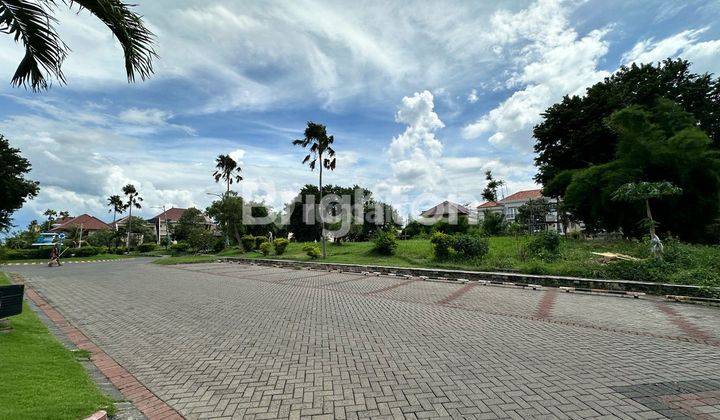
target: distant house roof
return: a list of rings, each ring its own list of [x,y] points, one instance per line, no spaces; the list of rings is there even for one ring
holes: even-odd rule
[[[73,218],[62,218],[65,219],[70,219],[52,229],[49,231],[54,232],[67,231],[76,227],[82,226],[83,230],[88,231],[98,230],[111,229],[111,226],[97,218],[87,214],[83,214]]]
[[[187,209],[179,208],[175,208],[173,207],[159,214],[148,220],[148,221],[153,222],[157,222],[157,220],[168,221],[174,222],[179,220],[183,214]]]
[[[488,208],[497,207],[501,205],[498,202],[494,201],[488,201],[478,206],[478,208]]]
[[[69,216],[65,216],[54,220],[52,224],[54,226],[59,226],[73,219],[75,217]]]
[[[433,217],[441,215],[444,216],[452,213],[460,215],[469,215],[471,210],[462,205],[448,201],[445,201],[429,209],[422,212],[421,215],[423,217]]]
[[[499,201],[499,203],[503,203],[515,201],[526,201],[532,199],[537,199],[542,197],[542,189],[534,189],[532,190],[526,190],[517,192]]]

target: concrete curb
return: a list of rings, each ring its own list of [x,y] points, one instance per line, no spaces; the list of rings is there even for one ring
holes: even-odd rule
[[[106,411],[101,410],[88,417],[87,417],[83,420],[107,420],[108,418]]]
[[[343,263],[329,263],[271,259],[257,259],[241,257],[221,257],[218,261],[229,262],[236,262],[281,267],[301,268],[323,270],[337,270],[368,275],[410,276],[439,281],[454,281],[459,282],[476,281],[509,286],[533,287],[542,286],[563,288],[564,292],[581,292],[614,294],[631,296],[637,298],[644,294],[662,296],[676,296],[696,298],[702,298],[703,303],[720,304],[720,299],[712,298],[713,292],[720,296],[720,288],[704,288],[699,286],[618,280],[599,279],[559,276],[525,274],[502,272],[492,272],[440,269],[347,264]]]

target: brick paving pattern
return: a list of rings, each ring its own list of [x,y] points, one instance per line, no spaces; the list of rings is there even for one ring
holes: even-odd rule
[[[59,268],[21,267],[14,269],[73,325],[164,402],[188,418],[364,418],[369,417],[446,418],[720,418],[717,411],[720,373],[720,309],[648,300],[572,294],[546,290],[533,291],[491,286],[413,281],[402,277],[376,276],[231,264],[201,264],[166,268],[138,261]],[[663,394],[632,392],[653,386],[664,387]]]

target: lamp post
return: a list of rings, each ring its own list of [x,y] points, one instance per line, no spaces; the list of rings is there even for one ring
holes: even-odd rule
[[[227,219],[226,221],[226,225],[225,229],[223,233],[225,244],[226,247],[229,247],[229,239],[227,230],[229,229],[228,223],[229,223]],[[206,192],[206,195],[210,195],[219,197],[222,201],[225,197],[226,196],[215,193]],[[223,207],[225,207],[225,202],[223,201]]]

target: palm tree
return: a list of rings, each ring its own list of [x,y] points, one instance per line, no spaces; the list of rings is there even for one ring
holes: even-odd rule
[[[325,125],[319,124],[309,121],[304,132],[304,138],[294,140],[292,144],[305,148],[309,146],[309,152],[303,160],[303,164],[309,163],[309,166],[312,172],[319,162],[319,198],[321,204],[323,196],[323,186],[322,182],[323,168],[334,170],[336,166],[335,151],[331,146],[334,141],[334,136],[328,136]],[[326,258],[326,242],[324,224],[322,214],[321,216],[322,230],[321,228],[322,257]]]
[[[225,181],[227,186],[226,193],[229,193],[230,189],[230,185],[234,182],[239,182],[244,178],[240,175],[241,169],[233,158],[228,155],[221,155],[216,158],[216,170],[213,175],[216,182],[220,182],[221,179]]]
[[[30,86],[33,91],[48,89],[47,75],[52,76],[62,83],[66,83],[61,67],[69,49],[57,33],[54,26],[57,20],[53,15],[57,0],[0,0],[0,31],[12,36],[16,42],[21,41],[25,49],[25,56],[19,64],[11,82],[15,86]],[[131,6],[120,0],[62,0],[69,6],[77,4],[80,10],[85,9],[104,23],[112,32],[122,47],[124,52],[126,74],[129,82],[135,81],[136,72],[143,81],[153,73],[152,60],[158,56],[153,49],[154,35],[145,25],[141,17],[131,10]]]
[[[113,224],[116,220],[116,216],[119,212],[121,215],[124,210],[124,204],[121,197],[118,195],[110,195],[107,200],[107,206],[110,207],[109,213],[112,212],[113,214]]]
[[[139,209],[143,208],[140,203],[144,200],[139,195],[139,194],[133,184],[129,184],[124,186],[122,190],[127,198],[127,203],[124,204],[123,209],[128,209],[129,213],[127,225],[127,231],[126,248],[130,249],[131,220],[132,222],[132,211],[133,207]]]

